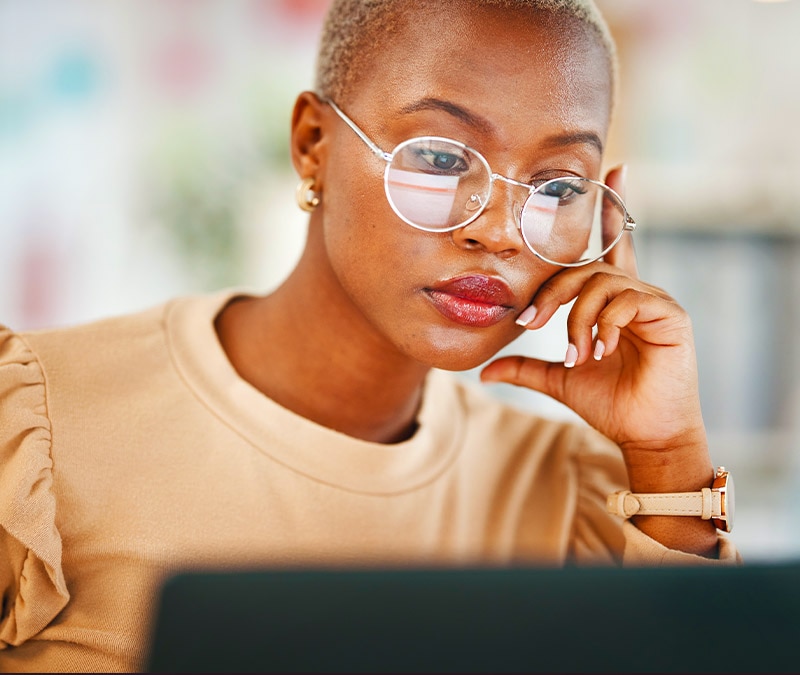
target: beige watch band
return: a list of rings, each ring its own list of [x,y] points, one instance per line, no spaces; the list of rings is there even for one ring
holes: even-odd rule
[[[626,490],[615,493],[609,496],[607,502],[607,508],[609,512],[627,519],[635,515],[661,515],[684,516],[698,516],[705,520],[722,517],[722,502],[720,493],[710,488],[704,488],[698,492],[676,493],[632,493]]]
[[[710,488],[704,488],[697,492],[675,493],[632,493],[627,490],[611,494],[607,500],[607,510],[611,513],[627,519],[635,515],[698,516],[706,520],[711,520],[716,527],[724,532],[731,532],[734,520],[734,485],[732,477],[725,467],[721,466],[716,469],[713,482]]]

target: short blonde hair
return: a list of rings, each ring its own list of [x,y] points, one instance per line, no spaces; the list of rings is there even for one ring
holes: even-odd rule
[[[398,23],[411,11],[429,5],[430,0],[332,0],[323,26],[317,59],[315,89],[320,96],[338,101],[343,99],[359,76],[361,68],[382,36],[391,35]],[[607,24],[593,0],[465,0],[469,7],[495,7],[507,9],[523,9],[575,19],[590,29],[606,52],[613,92],[616,87],[618,65],[615,44]],[[434,0],[438,4],[444,0]]]

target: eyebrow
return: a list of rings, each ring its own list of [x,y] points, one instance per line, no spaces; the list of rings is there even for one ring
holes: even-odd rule
[[[579,131],[577,132],[568,132],[561,134],[557,134],[547,138],[545,142],[546,146],[556,148],[579,144],[595,146],[601,155],[604,150],[603,141],[597,133],[590,131]]]
[[[493,129],[492,124],[484,118],[471,112],[460,106],[452,102],[434,97],[427,97],[406,105],[399,110],[400,114],[408,114],[426,110],[440,110],[448,113],[485,133],[490,133]]]
[[[484,133],[492,133],[493,125],[484,117],[475,114],[453,102],[433,97],[427,97],[406,105],[399,110],[400,114],[408,114],[428,110],[436,110],[443,111],[463,121]],[[565,147],[572,145],[593,145],[602,156],[604,149],[603,141],[597,133],[590,131],[578,131],[557,134],[547,138],[545,142],[545,146],[554,148]]]

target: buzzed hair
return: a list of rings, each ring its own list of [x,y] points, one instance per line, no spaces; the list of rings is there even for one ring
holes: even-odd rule
[[[382,37],[390,35],[410,11],[430,7],[431,0],[333,0],[323,25],[316,65],[315,90],[321,97],[341,101],[358,77],[367,57],[377,48]],[[465,0],[468,7],[496,7],[506,9],[525,9],[574,19],[586,26],[597,38],[607,55],[613,92],[616,87],[618,65],[615,44],[607,24],[593,0]],[[443,0],[432,0],[438,4]]]

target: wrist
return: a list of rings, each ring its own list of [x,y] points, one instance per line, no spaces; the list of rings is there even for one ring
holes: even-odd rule
[[[630,488],[632,492],[660,493],[673,492],[692,492],[709,486],[714,477],[715,471],[710,455],[707,443],[704,438],[696,442],[679,446],[663,447],[628,446],[622,448],[627,469]]]
[[[735,509],[734,484],[729,472],[723,467],[718,467],[712,484],[697,491],[690,492],[654,493],[633,493],[628,490],[623,490],[610,495],[607,500],[607,508],[609,512],[626,518],[637,516],[654,516],[672,518],[690,516],[698,516],[704,521],[711,521],[715,527],[729,533],[733,526]]]

